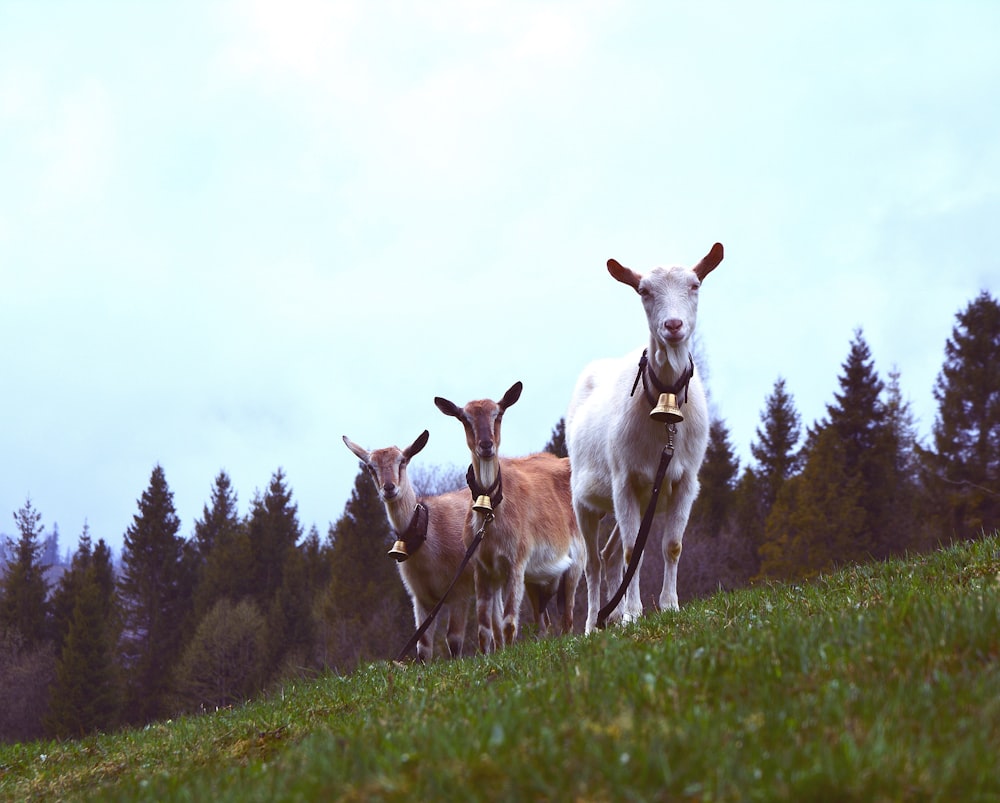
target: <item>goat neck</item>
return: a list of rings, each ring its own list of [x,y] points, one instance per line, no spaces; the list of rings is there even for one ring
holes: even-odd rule
[[[404,532],[408,527],[413,517],[417,502],[416,492],[409,480],[405,479],[398,487],[398,493],[390,499],[386,499],[380,487],[380,495],[384,504],[389,522],[393,530],[398,533]]]
[[[649,349],[645,352],[647,360],[645,369],[650,381],[647,386],[647,376],[642,377],[647,399],[651,394],[654,399],[664,388],[677,393],[687,384],[693,374],[693,358],[687,340],[675,346],[662,346],[652,337]]]

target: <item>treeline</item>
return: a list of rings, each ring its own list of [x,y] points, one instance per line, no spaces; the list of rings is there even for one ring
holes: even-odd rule
[[[232,705],[289,677],[329,669],[348,673],[362,660],[392,657],[413,631],[411,608],[387,549],[392,537],[375,488],[362,469],[341,518],[322,537],[315,527],[303,534],[286,476],[278,469],[242,515],[227,473],[220,472],[190,537],[183,538],[164,469],[156,465],[126,534],[118,571],[103,538],[94,543],[86,525],[65,573],[52,585],[46,578],[46,562],[57,551],[30,499],[14,515],[18,535],[6,544],[7,565],[0,580],[0,739],[18,741],[44,736],[72,737],[178,714]],[[687,529],[679,584],[684,599],[761,580],[808,577],[849,562],[876,559],[977,535],[1000,524],[1000,305],[984,292],[959,314],[934,391],[939,407],[930,445],[921,445],[896,372],[880,378],[861,330],[855,334],[827,415],[805,430],[785,381],[779,377],[766,400],[751,451],[753,462],[740,470],[724,421],[713,421],[700,494]],[[658,597],[662,560],[645,560],[641,580],[647,608]],[[456,485],[454,476],[427,473],[421,492],[438,493]],[[545,449],[565,455],[563,423],[558,422]]]
[[[938,406],[929,444],[921,444],[909,404],[902,394],[898,371],[881,378],[861,330],[856,332],[838,379],[839,386],[823,418],[804,430],[786,381],[779,377],[767,399],[751,450],[753,462],[740,471],[724,421],[712,423],[709,450],[700,476],[702,489],[687,530],[680,582],[688,597],[765,579],[787,580],[814,576],[848,563],[882,559],[909,551],[923,551],[954,540],[973,538],[1000,525],[1000,304],[984,291],[959,314],[945,348],[945,361],[932,391]],[[645,580],[652,586],[657,580],[651,573]]]
[[[14,515],[18,536],[7,542],[7,561],[0,587],[0,683],[6,703],[0,707],[0,740],[18,741],[45,736],[77,737],[90,732],[146,723],[162,717],[232,705],[289,676],[331,668],[348,673],[360,661],[383,656],[404,643],[412,630],[412,610],[386,546],[390,535],[383,508],[366,473],[359,473],[342,517],[322,538],[315,526],[304,535],[285,475],[277,469],[264,493],[256,493],[245,516],[239,513],[237,496],[225,471],[217,475],[208,502],[189,539],[183,539],[164,468],[155,466],[127,533],[117,571],[105,540],[94,542],[86,526],[70,565],[53,587],[45,580],[41,515],[29,499]]]

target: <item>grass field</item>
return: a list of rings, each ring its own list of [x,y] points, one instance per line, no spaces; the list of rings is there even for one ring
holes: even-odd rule
[[[648,615],[638,623],[593,635],[522,642],[500,653],[425,666],[376,663],[346,677],[327,676],[288,685],[270,697],[233,709],[70,742],[0,746],[0,796],[6,799],[210,800],[836,800],[1000,800],[1000,536],[926,555],[845,570],[806,584],[764,586],[720,595],[685,606],[680,612]]]

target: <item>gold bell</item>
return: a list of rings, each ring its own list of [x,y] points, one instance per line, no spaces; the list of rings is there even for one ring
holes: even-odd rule
[[[473,504],[473,510],[481,514],[492,513],[493,511],[490,497],[487,495],[480,495]]]
[[[677,404],[676,394],[671,393],[662,393],[659,397],[658,403],[650,413],[650,418],[656,421],[666,424],[675,424],[683,421],[683,416]]]
[[[398,562],[402,562],[408,559],[409,556],[407,550],[405,542],[402,540],[397,540],[389,551],[388,554],[394,558]]]

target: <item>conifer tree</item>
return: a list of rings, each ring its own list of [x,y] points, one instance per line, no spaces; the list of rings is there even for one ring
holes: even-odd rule
[[[272,476],[267,492],[262,496],[258,494],[252,502],[247,527],[253,558],[252,574],[254,597],[262,610],[268,610],[282,581],[285,563],[289,558],[302,533],[297,516],[297,505],[292,502],[292,492],[287,486],[283,471],[279,468]]]
[[[306,666],[313,647],[315,636],[315,624],[313,618],[313,590],[309,581],[310,572],[304,549],[294,547],[284,565],[282,582],[275,595],[268,614],[269,654],[271,666],[278,667],[282,662],[291,663],[296,670]]]
[[[255,558],[246,521],[241,520],[233,527],[220,532],[203,565],[195,592],[195,620],[197,624],[220,600],[225,599],[235,603],[247,597],[258,599],[255,575]]]
[[[757,440],[751,443],[751,453],[755,462],[744,471],[736,487],[737,517],[743,538],[750,542],[758,564],[747,569],[751,577],[760,571],[760,552],[765,540],[765,525],[783,485],[801,469],[801,455],[797,448],[801,433],[801,422],[792,396],[787,392],[784,378],[778,377],[771,392],[765,401],[765,407],[760,416],[761,425],[756,431]]]
[[[352,669],[358,660],[379,657],[391,657],[413,632],[412,610],[392,559],[387,553],[391,543],[390,529],[377,490],[363,469],[357,475],[351,496],[332,532],[332,574],[329,589],[322,606],[327,627],[335,632],[337,643],[327,650],[331,659],[342,670]]]
[[[891,552],[892,534],[894,444],[882,395],[886,387],[876,372],[869,348],[860,329],[855,334],[839,380],[840,390],[834,394],[835,403],[827,406],[828,417],[810,431],[807,459],[811,459],[811,453],[818,431],[831,429],[840,443],[845,477],[858,483],[860,490],[860,504],[865,513],[864,523],[855,535],[857,542],[844,551],[842,560],[859,560],[867,557],[884,558]],[[814,474],[815,480],[822,482],[823,478]]]
[[[91,563],[93,548],[89,530],[89,525],[85,522],[76,551],[71,559],[69,568],[60,578],[51,600],[54,639],[57,653],[62,650],[72,619],[77,597],[84,574]]]
[[[191,599],[190,614],[184,630],[184,642],[189,640],[202,617],[222,598],[239,599],[248,592],[253,579],[246,576],[250,565],[230,562],[233,551],[233,543],[243,527],[237,507],[237,494],[226,471],[219,471],[212,487],[212,506],[205,505],[202,509],[202,518],[195,520],[193,538],[184,545],[183,574],[185,584],[191,586],[184,591]],[[247,589],[238,591],[233,587],[244,583]],[[245,545],[245,554],[249,559],[249,546]]]
[[[783,579],[812,576],[850,561],[863,559],[865,514],[862,504],[862,490],[859,475],[847,469],[847,449],[830,427],[816,431],[808,460],[801,474],[790,478],[781,488],[767,521],[764,539],[760,549],[760,576]]]
[[[857,329],[847,359],[841,366],[843,372],[839,378],[840,390],[834,394],[835,403],[827,405],[828,419],[819,425],[832,427],[843,444],[846,466],[849,471],[858,469],[863,475],[867,468],[865,458],[881,444],[880,440],[884,429],[884,407],[881,397],[885,386],[875,370],[872,356],[862,331]]]
[[[214,482],[211,499],[211,508],[207,505],[203,507],[203,517],[195,522],[194,533],[194,542],[201,561],[207,560],[217,542],[227,539],[241,525],[238,513],[238,497],[227,472],[221,469]]]
[[[139,510],[125,534],[122,558],[122,574],[118,586],[124,617],[122,652],[127,682],[126,718],[133,723],[144,723],[167,713],[170,673],[179,651],[184,614],[184,601],[180,596],[183,540],[177,535],[180,525],[163,469],[157,464],[152,473],[149,486],[138,502]]]
[[[755,472],[760,479],[763,492],[762,504],[766,515],[770,510],[783,483],[799,470],[801,460],[796,448],[801,435],[801,421],[792,397],[786,390],[785,378],[778,377],[772,392],[765,401],[765,409],[761,415],[761,426],[756,430],[757,440],[751,444],[751,453],[756,463]]]
[[[42,549],[40,539],[43,529],[41,523],[41,513],[34,508],[29,497],[23,507],[13,514],[19,534],[17,540],[7,539],[8,563],[0,580],[0,634],[6,631],[17,632],[24,648],[30,650],[48,639],[49,632],[47,595],[49,587],[44,575],[47,566],[43,565],[40,558]]]
[[[110,565],[110,552],[102,539],[92,554],[83,538],[70,573],[76,577],[63,588],[72,590],[73,610],[57,663],[46,726],[49,734],[60,738],[79,737],[96,730],[108,730],[116,724],[121,700],[118,668],[115,660],[117,633],[113,611],[114,600],[113,587],[108,585],[107,578]]]
[[[1000,525],[1000,304],[985,290],[957,316],[956,323],[945,347],[945,361],[934,388],[934,396],[940,408],[933,426],[933,449],[923,453],[935,498],[943,502],[948,515],[945,536],[974,537],[985,528],[991,530]]]
[[[724,421],[720,419],[714,419],[710,424],[709,441],[704,461],[699,472],[701,488],[693,508],[691,516],[693,527],[702,527],[712,536],[718,535],[733,507],[734,495],[734,482],[739,469],[738,462],[729,439],[729,431]]]
[[[549,440],[543,450],[554,454],[558,457],[568,457],[568,450],[566,444],[565,418],[560,418],[553,430]]]
[[[925,496],[920,477],[916,420],[909,403],[902,394],[899,371],[895,369],[889,372],[885,395],[885,436],[887,440],[887,458],[890,464],[885,493],[889,509],[884,544],[889,553],[899,554],[909,549],[920,549],[932,546],[937,542],[931,535],[927,523],[933,509]]]
[[[875,371],[870,351],[861,331],[857,330],[842,370],[834,403],[827,406],[828,416],[810,429],[804,451],[805,463],[802,473],[782,487],[766,524],[765,541],[761,548],[761,572],[770,576],[789,577],[795,575],[794,566],[807,575],[846,563],[886,557],[893,549],[895,535],[892,531],[896,484],[894,472],[895,448],[882,397],[884,385]]]

